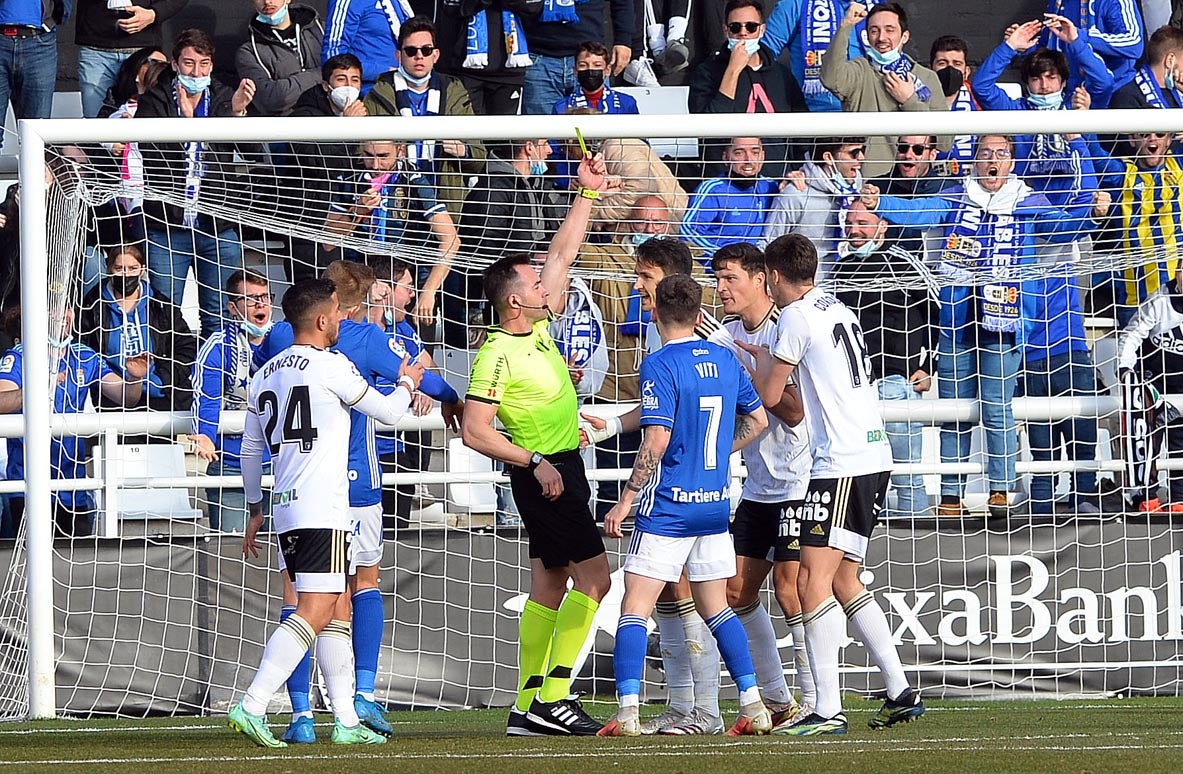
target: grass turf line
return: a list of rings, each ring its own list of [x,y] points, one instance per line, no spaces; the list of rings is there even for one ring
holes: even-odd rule
[[[865,724],[879,702],[847,699],[848,736],[807,739],[698,737],[623,739],[505,739],[505,710],[391,713],[396,735],[383,747],[336,747],[328,743],[330,717],[317,715],[319,744],[272,751],[259,749],[224,725],[224,718],[94,719],[0,725],[0,774],[10,771],[71,772],[292,772],[296,774],[397,771],[401,772],[504,771],[525,774],[571,770],[584,763],[606,771],[655,773],[710,770],[711,774],[744,774],[800,766],[814,772],[972,772],[1110,772],[1124,769],[1126,774],[1177,771],[1183,768],[1183,699],[1084,700],[1080,701],[926,702],[930,711],[917,722],[873,732]],[[612,709],[606,704],[588,704],[593,715],[607,715]],[[271,716],[277,734],[287,718]]]

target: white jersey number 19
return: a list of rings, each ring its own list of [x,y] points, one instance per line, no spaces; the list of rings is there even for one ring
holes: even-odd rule
[[[871,362],[861,329],[857,323],[840,322],[834,325],[833,334],[833,339],[835,347],[841,346],[845,352],[848,363],[852,386],[856,388],[861,387],[864,383],[871,384],[873,380]]]
[[[281,443],[298,443],[301,453],[311,452],[318,433],[312,422],[312,407],[308,385],[297,385],[290,388],[286,401],[282,404],[275,392],[268,390],[259,394],[258,407],[261,414],[266,414],[264,432],[272,455],[278,455]],[[274,434],[279,417],[281,405],[286,405],[280,437],[277,439]]]

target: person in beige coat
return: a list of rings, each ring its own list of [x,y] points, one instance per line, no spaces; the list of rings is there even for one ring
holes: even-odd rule
[[[609,174],[621,178],[620,191],[602,197],[593,212],[593,228],[602,231],[613,231],[616,222],[626,219],[638,200],[648,195],[655,195],[662,200],[674,222],[680,222],[688,203],[688,195],[670,169],[645,141],[633,138],[604,140],[599,147]],[[600,113],[592,108],[575,108],[567,111],[568,115],[590,116],[592,123]],[[578,158],[581,152],[576,143],[568,143],[567,157]]]
[[[852,2],[823,57],[820,76],[823,85],[840,99],[844,112],[944,111],[948,109],[939,79],[935,73],[902,52],[902,48],[909,38],[907,14],[897,2],[875,4],[869,15],[866,6]],[[887,174],[895,157],[886,137],[869,137],[864,174],[871,177]],[[851,28],[859,23],[866,18],[866,34],[869,45],[866,56],[847,61]],[[937,144],[947,149],[948,137]]]

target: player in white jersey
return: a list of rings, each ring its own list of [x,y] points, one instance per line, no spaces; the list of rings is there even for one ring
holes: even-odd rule
[[[728,600],[746,630],[761,692],[776,724],[790,721],[814,703],[814,689],[805,649],[801,606],[796,588],[800,556],[800,521],[797,515],[804,502],[811,466],[807,427],[796,386],[786,388],[783,400],[787,421],[771,416],[768,428],[742,452],[747,473],[740,502],[730,523],[737,559],[737,573],[728,583]],[[734,243],[719,249],[711,259],[721,301],[727,315],[722,324],[735,341],[764,348],[775,345],[779,311],[767,291],[763,251],[749,243]],[[771,619],[760,600],[760,592],[771,570],[774,574],[774,591],[793,638],[793,652],[804,705],[797,705],[787,685]],[[740,362],[754,372],[755,362],[750,354],[737,348]]]
[[[801,516],[801,564],[798,587],[804,612],[805,641],[816,688],[814,712],[776,730],[780,733],[803,735],[846,734],[847,720],[841,709],[838,668],[840,650],[845,637],[844,613],[885,679],[888,700],[868,724],[876,729],[917,718],[925,710],[919,695],[907,682],[883,611],[859,579],[859,570],[886,495],[892,462],[862,332],[854,314],[832,294],[814,286],[818,251],[806,237],[791,233],[774,240],[765,251],[771,297],[781,309],[776,344],[770,349],[743,345],[757,360],[755,383],[763,401],[778,400],[789,377],[796,373],[809,426],[812,460],[811,478]]]
[[[275,477],[272,500],[272,514],[289,577],[299,595],[297,608],[268,639],[260,666],[243,699],[229,713],[229,724],[262,747],[287,747],[270,733],[265,715],[268,702],[313,644],[336,718],[332,739],[336,744],[383,743],[386,739],[361,725],[354,709],[354,669],[346,588],[349,537],[352,525],[348,504],[348,454],[351,408],[391,425],[403,416],[423,375],[423,367],[405,363],[398,389],[388,397],[373,389],[343,355],[327,351],[337,340],[341,314],[333,282],[319,278],[294,285],[283,297],[283,311],[293,330],[293,345],[262,366],[251,380],[241,458],[245,492],[250,513],[243,553],[258,557],[257,536],[263,522],[261,479],[264,443],[270,449]]]
[[[641,734],[693,735],[723,733],[724,727],[718,702],[720,671],[720,657],[715,640],[705,622],[695,610],[689,582],[684,575],[678,582],[669,584],[659,597],[654,614],[657,623],[668,693],[667,711],[642,725]],[[636,247],[635,286],[644,312],[652,313],[657,285],[667,276],[692,275],[694,260],[687,244],[671,237],[654,237]],[[588,417],[582,426],[590,441],[599,442],[619,433],[639,430],[642,409],[638,408],[606,422]],[[696,336],[736,351],[730,335],[704,307],[694,330]],[[661,347],[662,341],[654,322],[649,322],[645,335],[646,351],[651,354]]]

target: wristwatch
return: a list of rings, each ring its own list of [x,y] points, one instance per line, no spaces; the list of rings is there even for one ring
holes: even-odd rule
[[[539,452],[534,451],[531,456],[528,465],[528,470],[532,472],[545,460],[544,456]]]

